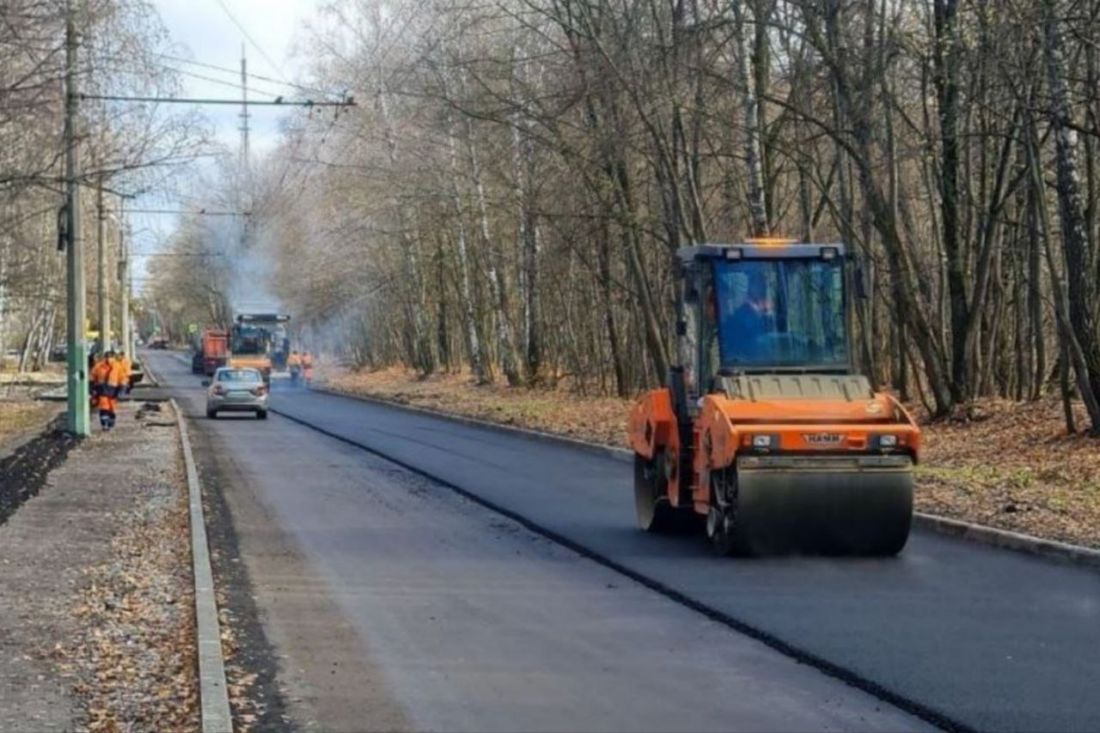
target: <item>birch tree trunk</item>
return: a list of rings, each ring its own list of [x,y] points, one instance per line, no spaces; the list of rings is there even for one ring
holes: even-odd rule
[[[472,294],[470,266],[464,208],[458,182],[461,174],[458,163],[458,150],[453,128],[453,121],[448,118],[448,142],[450,157],[450,171],[449,192],[455,219],[457,252],[459,270],[460,298],[468,352],[472,371],[476,381],[480,385],[491,383],[492,377],[479,337]]]
[[[748,202],[752,237],[767,237],[771,232],[763,171],[759,111],[745,34],[747,33],[744,0],[731,0],[734,22],[736,69],[743,107],[744,149],[748,179]]]
[[[1043,0],[1043,48],[1048,80],[1050,101],[1047,113],[1051,123],[1055,144],[1056,189],[1058,196],[1067,282],[1068,315],[1075,339],[1079,342],[1084,372],[1078,381],[1087,381],[1094,396],[1100,394],[1100,342],[1094,310],[1096,293],[1086,232],[1076,145],[1076,133],[1072,127],[1072,114],[1065,82],[1065,66],[1055,0]],[[1095,409],[1089,408],[1093,431],[1100,431],[1100,406]]]
[[[1044,251],[1049,270],[1055,317],[1061,352],[1061,362],[1063,390],[1063,399],[1068,400],[1065,386],[1068,381],[1068,372],[1071,364],[1076,378],[1076,385],[1089,413],[1092,431],[1096,431],[1100,424],[1100,403],[1090,381],[1087,360],[1081,343],[1076,334],[1073,326],[1071,305],[1056,264],[1051,245],[1051,223],[1043,195],[1037,195],[1034,200],[1040,233],[1044,243]],[[1036,191],[1041,192],[1043,184],[1036,136],[1030,125],[1027,143],[1028,163],[1030,176]],[[1075,429],[1071,407],[1067,405],[1067,427],[1071,432]],[[1067,271],[1066,278],[1072,280],[1072,274]]]
[[[425,315],[424,281],[420,263],[420,241],[412,235],[410,218],[397,187],[392,187],[390,206],[397,222],[404,275],[407,279],[408,286],[404,307],[406,320],[411,331],[412,361],[422,374],[429,374],[435,371],[436,361],[432,347],[430,330]],[[386,77],[380,62],[375,69],[375,105],[382,122],[382,128],[388,161],[394,171],[399,170],[399,162],[397,137],[390,111]],[[382,36],[382,23],[381,4],[374,4],[372,8],[372,19],[376,43],[381,48]]]

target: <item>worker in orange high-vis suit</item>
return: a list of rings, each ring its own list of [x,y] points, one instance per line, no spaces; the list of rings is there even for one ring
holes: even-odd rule
[[[105,430],[109,429],[110,421],[110,415],[113,409],[113,405],[110,399],[110,389],[109,385],[111,373],[114,367],[112,362],[113,358],[113,352],[108,352],[95,362],[89,376],[91,387],[93,406],[98,412],[101,428]]]
[[[107,383],[111,367],[105,354],[100,354],[95,357],[89,372],[89,386],[91,405],[91,409],[94,411],[98,410],[100,405],[100,399],[107,387]],[[104,416],[100,417],[101,426],[104,426]]]
[[[311,384],[313,376],[313,369],[314,363],[312,355],[308,350],[302,353],[301,361],[302,369],[304,379],[307,386]]]
[[[124,372],[123,393],[128,394],[130,393],[132,386],[131,382],[132,370],[132,361],[125,352],[119,352],[119,360],[123,368]]]
[[[301,375],[302,361],[300,356],[297,350],[293,350],[287,360],[287,367],[290,373],[291,381],[292,386],[297,386]]]
[[[106,361],[109,366],[105,388],[99,402],[99,411],[101,427],[105,430],[109,430],[114,427],[117,417],[117,411],[118,399],[125,389],[128,377],[126,369],[118,354],[110,352]]]

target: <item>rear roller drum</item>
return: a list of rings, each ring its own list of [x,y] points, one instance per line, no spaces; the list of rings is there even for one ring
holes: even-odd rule
[[[665,533],[672,529],[675,511],[669,503],[667,493],[667,477],[665,467],[665,453],[659,450],[651,460],[635,453],[634,487],[637,524],[644,532]]]

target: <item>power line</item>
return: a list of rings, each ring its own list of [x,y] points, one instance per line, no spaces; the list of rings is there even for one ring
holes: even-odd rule
[[[148,253],[140,252],[131,252],[129,256],[138,257],[194,257],[198,258],[213,257],[226,257],[225,253],[220,252],[204,253],[187,253],[157,252]]]
[[[228,17],[241,32],[244,37],[260,54],[271,66],[284,76],[286,75],[280,65],[273,60],[264,50],[251,36],[246,29],[233,14],[223,0],[215,0]]]
[[[221,211],[208,211],[204,209],[195,210],[171,209],[126,209],[113,213],[134,214],[172,214],[191,215],[214,216],[251,216],[251,212]]]
[[[323,94],[330,94],[331,92],[320,88],[307,86],[285,80],[249,72],[247,76],[254,79],[293,88],[310,93]],[[159,57],[178,63],[182,63],[225,73],[238,74],[239,70],[184,58],[168,54],[158,53]],[[237,86],[236,82],[225,82]]]
[[[241,105],[241,99],[190,98],[104,95],[80,94],[76,96],[81,100],[102,101],[113,101],[147,103],[161,103],[227,105]],[[340,101],[286,100],[280,97],[272,100],[249,101],[249,105],[260,106],[303,107],[307,108],[322,107],[353,107],[357,105],[354,99],[350,96]]]
[[[171,72],[199,80],[235,89],[239,89],[241,84],[237,81],[230,81],[179,68],[166,63],[158,63],[160,67]],[[277,91],[262,90],[264,94],[273,97],[281,96]],[[132,73],[136,74],[141,72],[134,70],[120,69],[120,73]],[[272,80],[274,83],[286,86],[296,86]],[[314,90],[321,94],[328,94],[320,90]],[[239,70],[233,73],[239,74]],[[308,88],[299,87],[304,90]],[[254,75],[249,74],[250,77]]]
[[[229,81],[177,68],[166,64],[162,64],[163,68],[192,78],[236,89],[240,89],[240,83]],[[265,94],[272,96],[278,96],[277,94],[267,90],[263,90]]]

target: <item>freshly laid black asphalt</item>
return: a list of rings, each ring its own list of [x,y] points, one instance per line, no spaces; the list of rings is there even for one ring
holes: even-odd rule
[[[916,530],[901,557],[884,560],[809,558],[735,560],[713,558],[695,537],[651,537],[634,529],[630,466],[621,461],[565,446],[328,394],[297,392],[277,395],[276,408],[282,413],[369,448],[452,484],[756,631],[775,644],[835,666],[841,676],[848,674],[947,722],[982,730],[1100,731],[1100,573]]]
[[[198,381],[169,354],[152,357],[191,422],[199,467],[216,524],[212,539],[231,533],[235,541],[214,547],[223,567],[217,579],[229,596],[250,593],[256,613],[237,605],[246,629],[259,625],[260,632],[236,636],[243,644],[263,643],[242,650],[247,667],[266,676],[274,667],[273,687],[287,722],[264,715],[263,730],[634,731],[917,731],[930,727],[902,711],[753,640],[453,492],[381,458],[276,415],[262,422],[250,416],[208,419]],[[273,405],[293,399],[276,389]],[[224,571],[239,561],[244,573]]]

